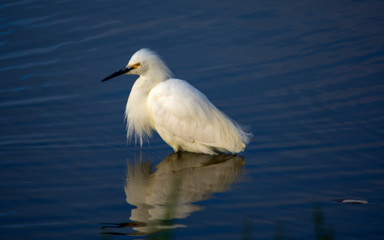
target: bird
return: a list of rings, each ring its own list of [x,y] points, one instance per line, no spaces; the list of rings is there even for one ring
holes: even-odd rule
[[[134,53],[126,66],[103,79],[103,82],[124,74],[128,74],[139,75],[133,85],[128,98],[125,111],[125,118],[127,125],[127,139],[135,138],[136,143],[139,141],[142,148],[143,141],[152,136],[153,131],[156,131],[161,138],[176,152],[181,151],[200,153],[215,155],[219,153],[230,153],[235,154],[243,151],[250,140],[252,134],[245,131],[241,126],[212,104],[210,100],[201,92],[186,81],[174,78],[172,73],[161,58],[153,51],[147,48],[143,48]]]

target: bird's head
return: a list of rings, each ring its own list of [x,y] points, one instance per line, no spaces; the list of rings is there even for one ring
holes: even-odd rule
[[[152,51],[148,49],[144,48],[133,54],[127,65],[123,68],[112,74],[108,76],[101,81],[103,82],[123,74],[133,74],[143,76],[147,75],[149,73],[153,73],[158,76],[162,76],[165,78],[171,76],[171,72],[160,58]]]

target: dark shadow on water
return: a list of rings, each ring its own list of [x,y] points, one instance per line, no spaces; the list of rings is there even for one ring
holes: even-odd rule
[[[127,175],[125,187],[126,198],[126,202],[136,207],[132,212],[128,222],[113,224],[105,224],[102,228],[103,235],[151,235],[150,239],[171,239],[172,229],[187,227],[186,225],[176,223],[177,219],[182,219],[186,218],[196,211],[202,211],[204,207],[194,203],[209,199],[213,193],[222,192],[227,191],[232,183],[235,181],[241,172],[244,162],[243,157],[235,155],[219,154],[221,155],[211,155],[182,152],[170,154],[156,166],[154,171],[151,161],[144,161],[141,157],[127,163]]]
[[[314,240],[333,240],[334,238],[334,229],[331,227],[325,225],[325,217],[323,213],[322,208],[320,204],[313,204],[312,210],[313,212],[314,235]],[[275,238],[273,239],[278,240],[293,240],[296,238],[286,238],[285,233],[285,227],[284,222],[279,221],[276,225]]]
[[[334,232],[333,228],[329,227],[325,227],[325,218],[320,204],[314,204],[313,207],[313,214],[314,228],[316,240],[330,240],[334,239]]]

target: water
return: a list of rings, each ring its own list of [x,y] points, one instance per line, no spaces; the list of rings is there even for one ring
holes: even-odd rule
[[[262,1],[204,1],[153,3],[142,1],[67,1],[0,1],[0,231],[1,239],[148,239],[316,239],[315,234],[332,235],[334,239],[382,239],[384,212],[384,150],[384,60],[384,5],[382,1],[278,1],[266,3]],[[101,79],[125,65],[133,53],[143,47],[149,47],[160,54],[177,77],[187,80],[202,91],[221,109],[243,125],[249,126],[255,137],[245,152],[234,158],[223,156],[214,158],[198,155],[173,155],[171,150],[157,135],[141,150],[132,144],[126,145],[123,111],[134,77],[126,76],[101,84]],[[340,204],[337,199],[367,200],[368,204]]]

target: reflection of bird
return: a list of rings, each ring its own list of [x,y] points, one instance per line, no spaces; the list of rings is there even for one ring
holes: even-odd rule
[[[135,132],[135,137],[143,144],[143,138],[151,135],[152,130],[156,130],[163,140],[171,146],[176,152],[180,150],[183,151],[213,154],[220,152],[230,152],[235,153],[243,151],[246,145],[249,141],[250,134],[245,132],[233,121],[218,109],[208,100],[206,96],[185,81],[171,78],[171,73],[162,60],[153,52],[147,49],[141,49],[134,54],[126,67],[110,75],[101,81],[105,81],[117,76],[124,74],[136,74],[141,76],[135,82],[132,88],[126,107],[126,113],[128,137],[131,137]]]
[[[127,203],[138,207],[133,209],[130,219],[140,225],[132,228],[142,234],[155,232],[163,229],[180,227],[181,225],[164,224],[164,220],[169,220],[177,218],[186,218],[193,212],[203,210],[202,206],[194,205],[193,202],[209,199],[212,193],[226,191],[241,172],[241,168],[244,162],[242,157],[234,155],[209,155],[183,152],[171,154],[156,166],[156,171],[152,173],[152,167],[150,163],[146,163],[141,161],[129,164],[127,170],[127,177],[125,189]]]

